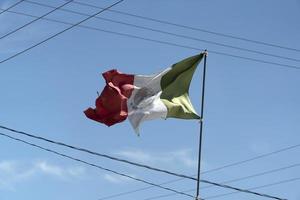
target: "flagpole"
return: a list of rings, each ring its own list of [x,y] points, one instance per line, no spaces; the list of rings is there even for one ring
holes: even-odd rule
[[[205,87],[206,69],[207,49],[206,51],[205,49],[204,54],[204,63],[203,70],[202,87],[202,97],[201,104],[200,127],[199,144],[198,161],[198,167],[197,182],[196,199],[197,200],[202,199],[200,198],[199,197],[200,181],[201,163],[201,159],[202,145],[202,141],[203,123],[204,107]]]

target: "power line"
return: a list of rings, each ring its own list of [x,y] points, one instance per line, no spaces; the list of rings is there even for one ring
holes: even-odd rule
[[[132,176],[119,172],[103,167],[99,165],[94,164],[80,159],[64,154],[58,152],[41,146],[39,145],[34,144],[18,138],[13,137],[3,133],[0,133],[0,135],[11,139],[17,141],[21,142],[28,145],[41,149],[48,152],[53,153],[62,157],[70,159],[90,166],[93,167],[106,171],[134,180],[140,182],[156,187],[166,190],[174,192],[178,194],[179,194],[190,197],[195,198],[195,197],[189,194],[175,190],[170,188],[164,187],[154,183],[138,178]]]
[[[252,178],[261,176],[273,173],[278,172],[289,169],[293,168],[298,167],[300,166],[300,163],[296,163],[296,164],[289,165],[284,167],[278,168],[271,170],[269,170],[262,172],[251,175],[246,176],[234,179],[233,179],[226,181],[222,182],[223,184],[227,183],[231,183],[240,181],[245,180]],[[213,185],[208,186],[204,187],[201,189],[209,188],[213,187]]]
[[[184,192],[182,192],[169,188],[141,179],[122,173],[103,167],[74,157],[66,155],[50,149],[26,141],[21,139],[17,138],[11,136],[0,132],[0,135],[9,138],[13,140],[18,141],[31,146],[41,149],[45,151],[50,152],[63,157],[68,158],[72,160],[86,164],[90,166],[95,167],[102,170],[108,171],[115,174],[144,183],[150,185],[161,188],[162,189],[174,192],[178,194],[184,195],[190,197],[195,198],[195,197],[191,195]],[[203,182],[221,187],[230,189],[235,190],[241,192],[262,196],[279,200],[286,200],[281,198],[265,194],[255,192],[251,191],[248,189],[243,189],[230,186],[223,184],[213,182],[205,180],[200,180]],[[202,198],[198,198],[196,199],[202,200]]]
[[[3,129],[19,134],[27,136],[33,138],[51,143],[57,145],[62,146],[75,150],[87,153],[93,155],[105,158],[116,161],[121,162],[132,165],[144,168],[155,171],[160,172],[179,177],[192,180],[195,181],[197,181],[197,179],[193,177],[182,174],[180,174],[161,169],[138,163],[123,159],[104,154],[96,152],[86,149],[80,147],[76,147],[65,143],[52,140],[46,138],[21,131],[20,131],[10,128],[0,125],[0,128]]]
[[[97,16],[94,18],[101,20],[124,25],[132,27],[141,29],[160,33],[177,37],[182,38],[188,39],[190,40],[202,42],[215,45],[239,50],[258,54],[278,58],[289,60],[297,62],[300,62],[300,59],[297,59],[289,57],[278,55],[250,49],[231,45],[212,41],[198,38],[180,34],[172,33],[173,32],[164,31],[160,29],[149,28],[149,27],[137,25],[121,21],[106,18],[102,17],[97,17]],[[33,1],[29,0],[25,0],[25,2],[36,5],[42,6],[43,7],[54,8],[56,7],[50,5]],[[89,16],[89,14],[84,13],[68,9],[61,9],[61,11],[62,11],[79,15],[84,16]]]
[[[59,32],[39,42],[34,45],[30,46],[30,47],[11,56],[1,61],[0,60],[0,64],[1,64],[7,61],[24,53],[46,42],[67,31],[73,28],[90,19],[116,5],[124,1],[125,0],[120,0],[115,3],[103,9],[88,17],[82,20]]]
[[[123,15],[129,16],[146,20],[160,23],[162,24],[166,24],[177,27],[203,32],[215,35],[244,41],[258,44],[266,46],[274,47],[287,50],[293,51],[300,52],[300,49],[293,48],[280,45],[276,44],[269,43],[260,41],[232,35],[208,30],[185,25],[171,22],[169,21],[152,18],[134,14],[126,12],[116,10],[112,9],[107,10],[110,12],[117,13]],[[89,7],[98,8],[102,8],[91,4],[86,3],[77,1],[75,1],[72,3]]]
[[[205,174],[210,173],[224,169],[231,167],[236,166],[249,162],[267,157],[283,152],[294,149],[300,147],[300,144],[295,144],[297,145],[294,145],[279,149],[278,150],[263,154],[247,159],[241,161],[235,162],[215,168],[202,172],[202,174]],[[100,198],[99,200],[111,199],[112,198],[141,191],[150,189],[153,187],[146,187],[142,188],[125,192],[119,193],[112,195]],[[184,180],[184,178],[180,178],[178,179],[174,179],[167,182],[161,183],[161,185],[163,185],[180,181]],[[281,169],[283,170],[286,169],[298,166],[298,164],[294,164],[296,165],[293,165],[281,168],[277,169],[278,171]],[[191,190],[184,191],[187,192],[194,191],[194,189],[189,189]],[[252,177],[257,176],[259,175],[252,175]],[[268,172],[263,172],[264,174],[268,173]],[[230,180],[230,182],[234,181],[235,180]],[[276,170],[270,170],[276,172],[275,171],[277,170],[275,169]],[[247,177],[243,177],[244,179]],[[226,183],[230,183],[228,182],[226,181]],[[211,186],[206,186],[209,187]],[[269,172],[270,173],[271,173],[270,171]]]
[[[294,145],[283,148],[267,153],[247,159],[240,161],[229,164],[219,167],[209,170],[208,170],[203,173],[209,173],[223,169],[235,166],[242,164],[259,159],[267,157],[273,155],[283,152],[300,147],[300,144],[295,144],[297,145]]]
[[[262,172],[251,175],[246,176],[222,182],[223,183],[230,183],[237,182],[242,180],[246,180],[252,178],[261,176],[277,172],[293,168],[298,167],[300,166],[300,163],[296,163],[296,164],[291,165],[275,169]],[[150,197],[142,200],[150,200],[163,198],[173,196],[177,194],[171,193],[167,194],[166,194]],[[207,189],[215,186],[211,185],[208,185],[210,186],[205,186],[200,189],[202,190]],[[191,192],[196,190],[194,189],[191,189],[182,191],[183,192]],[[108,198],[103,198],[106,199]],[[112,195],[111,196],[112,198]]]
[[[293,178],[280,181],[273,183],[263,185],[250,188],[249,189],[249,190],[253,190],[269,187],[276,185],[278,185],[291,182],[299,181],[300,179],[300,177],[296,177],[298,178]],[[205,199],[210,199],[222,197],[238,193],[240,192],[232,192],[230,193],[221,194],[212,196],[205,197]]]
[[[255,194],[255,195],[264,197],[271,198],[279,200],[283,200],[285,199],[277,197],[270,195],[264,194],[256,192],[250,191],[250,189],[242,189],[230,186],[224,184],[214,183],[209,181],[203,180],[201,181],[208,184],[210,184],[221,187],[235,190],[238,192],[242,192],[247,193]],[[209,198],[204,198],[207,199]]]
[[[67,147],[76,150],[88,153],[94,155],[110,159],[117,161],[122,162],[133,165],[161,172],[176,176],[180,176],[179,177],[197,181],[197,178],[192,177],[164,170],[137,163],[126,160],[113,157],[108,155],[102,154],[85,149],[73,146],[60,142],[55,141],[42,137],[34,135],[6,127],[0,125],[0,128],[9,131],[26,136],[44,141],[61,146]],[[203,180],[199,180],[202,182],[221,187],[238,191],[240,191],[248,193],[258,195],[256,194],[258,193],[247,190],[238,188],[220,183],[216,183],[211,181],[205,180],[201,179]],[[264,195],[267,196],[269,195]]]
[[[153,186],[149,186],[147,187],[139,188],[137,189],[128,191],[115,194],[99,198],[98,200],[104,200],[113,198],[126,195],[142,191],[147,190],[153,188]],[[164,185],[169,184],[175,182],[179,181],[177,180],[179,179],[174,179],[176,180],[173,180],[161,183],[158,185]],[[194,189],[190,190],[186,192],[194,191]],[[181,177],[180,180],[183,180]]]
[[[25,0],[21,0],[19,1],[5,9],[1,9],[3,10],[0,12],[0,15],[4,13],[12,8],[13,8],[24,1]]]
[[[77,27],[83,28],[96,31],[103,32],[110,34],[118,35],[120,36],[137,39],[155,43],[178,47],[188,49],[199,51],[204,51],[204,49],[199,48],[175,43],[158,40],[139,36],[130,34],[113,31],[103,29],[84,25],[77,25]],[[297,66],[280,63],[272,62],[264,60],[241,56],[222,52],[218,51],[214,51],[210,50],[211,53],[214,53],[220,55],[251,61],[267,64],[294,69],[300,69],[300,67]],[[74,25],[73,23],[47,18],[43,18],[43,20],[54,22],[67,25]],[[14,11],[6,11],[8,12],[26,16],[31,17],[36,17],[36,16]],[[10,59],[12,58],[8,58],[0,62],[0,64]],[[33,48],[35,47],[30,47]]]
[[[296,178],[294,178],[283,180],[273,183],[263,185],[254,187],[248,188],[250,190],[254,190],[269,187],[286,183],[298,181],[300,180],[300,177]],[[222,197],[231,195],[239,193],[239,191],[237,191],[235,192],[226,193],[222,194],[216,195],[206,197],[203,199],[210,199]],[[148,198],[142,200],[150,200],[162,198],[166,197],[173,196],[173,194],[163,194],[165,195],[161,195]],[[194,189],[189,189],[182,192],[190,192],[196,190]],[[207,187],[203,187],[202,189],[206,188],[210,187],[209,186]]]
[[[203,198],[205,199],[209,199],[227,195],[241,192],[254,194],[255,195],[263,197],[275,199],[280,200],[287,200],[279,197],[278,197],[266,194],[250,191],[250,189],[242,189],[226,185],[217,183],[213,183],[209,181],[202,180],[202,182],[215,185],[216,186],[222,187],[230,189],[236,190],[236,192],[233,192],[220,195],[221,196],[217,195]],[[165,197],[167,196],[165,195],[161,195],[160,198]],[[146,200],[155,199],[153,198],[147,198]],[[259,188],[262,186],[253,188],[251,189]],[[269,184],[268,186],[270,186]]]
[[[63,4],[58,7],[51,7],[54,8],[54,9],[37,18],[36,18],[33,20],[23,25],[18,28],[7,33],[0,37],[0,40],[20,30],[30,25],[46,16],[47,16],[52,13],[68,4],[72,2],[74,0],[70,0]]]

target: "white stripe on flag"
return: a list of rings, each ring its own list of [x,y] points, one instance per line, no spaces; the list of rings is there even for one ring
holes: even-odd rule
[[[160,84],[162,76],[172,69],[168,68],[163,71],[157,74],[151,75],[150,76],[136,75],[134,78],[134,85],[135,87],[130,97],[127,102],[128,110],[128,118],[130,122],[137,134],[139,134],[139,126],[143,121],[157,119],[161,118],[165,119],[167,115],[167,108],[160,98],[161,92],[161,86]]]

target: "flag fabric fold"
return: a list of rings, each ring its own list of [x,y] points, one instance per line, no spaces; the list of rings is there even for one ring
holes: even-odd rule
[[[103,73],[106,84],[101,94],[96,100],[96,108],[89,108],[83,112],[87,117],[98,122],[103,123],[109,126],[122,122],[128,118],[132,126],[137,133],[139,133],[139,127],[141,123],[147,120],[172,118],[189,119],[200,119],[192,105],[189,96],[189,89],[192,78],[197,66],[202,59],[204,55],[203,53],[187,58],[156,74],[147,76],[143,75],[124,74],[114,69]]]

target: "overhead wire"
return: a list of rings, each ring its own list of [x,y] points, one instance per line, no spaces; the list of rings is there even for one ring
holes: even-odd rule
[[[174,192],[178,194],[194,198],[194,196],[189,194],[172,189],[167,187],[161,186],[157,184],[138,178],[134,177],[130,175],[106,168],[99,165],[94,164],[77,158],[61,153],[58,152],[51,149],[40,146],[30,142],[5,134],[0,132],[0,135],[13,140],[18,141],[23,143],[40,149],[48,152],[53,153],[59,156],[73,160],[90,166],[93,167],[119,175],[136,181],[140,182],[156,187],[166,190]]]
[[[300,163],[296,163],[296,164],[289,165],[287,166],[274,169],[250,175],[238,178],[237,178],[222,182],[224,184],[236,182],[244,180],[247,180],[253,178],[262,176],[273,173],[278,172],[289,169],[293,168],[298,167],[300,166]],[[159,195],[151,197],[142,200],[150,200],[163,198],[173,196],[177,194],[171,193],[167,194]],[[205,186],[200,189],[202,190],[214,187],[214,185],[208,185],[210,186]],[[195,191],[194,187],[193,189],[190,189],[182,191],[183,192],[190,192]],[[109,199],[111,196],[113,199],[113,195],[112,195],[108,198],[100,198],[99,200]],[[115,197],[117,197],[116,194]],[[119,196],[121,196],[120,194]]]
[[[296,177],[298,178],[293,178],[279,181],[274,183],[267,184],[259,186],[248,188],[250,190],[255,190],[259,189],[273,186],[282,184],[292,182],[299,181],[300,179],[300,177]],[[235,194],[240,193],[238,192],[229,192],[231,193],[227,193],[216,195],[206,197],[203,199],[210,199],[222,197]]]
[[[44,137],[38,136],[22,131],[17,130],[0,125],[0,128],[6,130],[19,134],[23,135],[40,140],[57,145],[62,146],[75,150],[87,153],[93,155],[105,158],[116,161],[121,162],[139,167],[140,167],[154,171],[160,172],[171,175],[183,178],[188,179],[195,181],[197,181],[197,178],[190,176],[185,175],[183,174],[175,173],[170,171],[157,168],[135,162],[111,156],[106,154],[100,153],[83,148],[71,145],[61,142],[48,139]]]
[[[268,53],[261,51],[240,47],[222,43],[198,38],[186,35],[178,34],[166,31],[160,30],[162,29],[157,29],[148,27],[125,22],[111,19],[102,17],[97,17],[96,15],[95,19],[97,19],[128,26],[136,28],[160,33],[177,37],[191,40],[215,45],[225,47],[242,51],[244,51],[258,54],[277,58],[298,62],[300,62],[300,59],[293,58],[280,55],[279,55]],[[50,8],[54,8],[56,7],[47,4],[33,1],[29,0],[25,0],[26,3],[37,5],[44,7]],[[79,15],[84,16],[89,16],[89,14],[84,13],[76,11],[69,9],[59,9],[62,11]]]
[[[95,167],[102,170],[108,171],[115,174],[131,179],[150,185],[166,190],[174,192],[178,194],[179,194],[190,197],[195,198],[194,196],[184,192],[182,192],[166,187],[138,178],[122,173],[95,164],[64,154],[58,152],[41,146],[30,142],[25,141],[25,140],[14,137],[0,132],[0,135],[13,140],[18,141],[31,146],[41,149],[45,151],[50,152],[55,154],[81,163],[86,164],[90,166]],[[279,200],[285,200],[285,199],[265,194],[251,191],[252,190],[247,189],[243,189],[223,184],[213,182],[205,180],[202,180],[202,182],[215,185],[221,187],[238,191],[238,192],[242,192],[256,195]],[[202,200],[202,197],[197,199]]]
[[[271,156],[276,154],[294,149],[300,147],[300,144],[295,144],[297,145],[288,146],[271,152],[263,154],[243,160],[235,162],[218,167],[205,171],[202,172],[202,174],[212,173],[213,172],[228,168],[240,165],[246,163],[256,160]],[[99,200],[109,199],[112,198],[125,195],[130,194],[141,191],[153,188],[151,187],[145,187],[139,189],[123,192],[115,194],[100,198]],[[160,183],[163,185],[172,183],[184,180],[184,178],[177,178],[179,179],[174,179],[166,182]],[[298,164],[294,164],[296,165],[287,166],[286,169],[291,168],[294,166],[298,166]],[[194,191],[194,189],[191,189],[187,191]],[[273,170],[271,171],[275,171],[277,170]]]
[[[124,1],[125,0],[120,0],[116,2],[107,7],[84,19],[66,28],[61,31],[57,32],[57,33],[52,35],[41,41],[21,51],[5,59],[0,61],[0,65],[1,64],[26,52],[48,41],[69,30],[77,26],[90,19],[114,6],[115,6]]]
[[[90,26],[82,25],[77,25],[77,27],[83,28],[91,30],[98,31],[121,36],[126,37],[152,42],[165,45],[178,47],[188,49],[199,51],[204,51],[204,49],[199,48],[186,45],[183,45],[175,43],[159,40],[153,39],[131,34],[124,33],[108,30],[103,29]],[[231,54],[218,51],[210,50],[208,52],[212,53],[229,57],[231,57],[261,63],[267,64],[274,65],[287,68],[295,69],[299,70],[300,68],[300,67],[293,65],[267,61],[265,60],[248,57]],[[64,21],[47,18],[43,18],[43,20],[54,22],[67,25],[76,25],[73,23],[66,22]],[[8,11],[8,12],[26,16],[31,17],[36,17],[36,16],[24,13],[13,11]],[[0,64],[9,60],[19,55],[14,55],[10,57],[1,61],[0,60]],[[28,48],[27,50],[25,49],[23,53],[26,51],[31,49],[41,44],[37,44]]]
[[[44,137],[39,136],[22,131],[11,128],[1,125],[0,124],[0,128],[8,131],[36,139],[40,140],[57,145],[66,147],[75,150],[87,153],[93,155],[124,163],[144,168],[151,170],[160,172],[179,177],[184,179],[188,179],[196,181],[197,180],[195,177],[182,174],[175,173],[167,170],[163,170],[158,168],[153,167],[143,164],[119,158],[105,154],[97,152],[87,149],[80,147],[78,147],[61,142],[52,140]],[[265,157],[282,152],[293,149],[299,147],[300,147],[300,143],[296,145],[290,146],[271,152],[247,159],[229,164],[209,170],[202,172],[202,174],[210,173],[216,171],[226,168],[231,167],[242,164],[247,162]],[[170,183],[170,181],[167,182]]]
[[[133,17],[149,21],[157,22],[158,23],[165,24],[181,28],[197,31],[215,35],[229,38],[243,41],[262,45],[267,46],[274,47],[287,50],[298,52],[300,52],[300,49],[288,47],[282,45],[255,40],[243,37],[236,36],[229,34],[225,34],[220,32],[212,31],[206,29],[189,26],[164,20],[158,19],[153,18],[135,14],[130,13],[113,9],[110,9],[107,11]],[[79,1],[75,1],[72,3],[79,5],[85,6],[93,8],[101,8],[101,7],[91,4]]]
[[[215,183],[208,181],[204,180],[203,182],[218,186],[221,186],[227,188],[243,191],[247,191],[248,190],[239,189],[229,186],[225,185],[225,186],[221,184]],[[290,58],[286,57],[283,57],[281,58],[293,60],[296,61],[300,61],[297,59]],[[61,6],[61,7],[71,2],[72,1],[70,1],[66,3]],[[252,192],[250,193],[261,195],[261,194],[249,191]],[[276,55],[275,55],[269,54],[269,56],[278,56]],[[52,10],[51,12],[45,15],[45,16],[53,12]],[[213,52],[219,54],[220,54],[220,53],[221,52]],[[295,179],[290,179],[293,180],[298,180],[297,178]],[[54,9],[56,10],[60,8],[59,6],[58,8]],[[271,197],[268,195],[266,195],[266,197]],[[227,55],[222,53],[221,54],[222,55]],[[22,2],[21,0],[19,3]],[[0,13],[1,15],[3,12]],[[1,40],[3,37],[0,38]],[[7,9],[3,10],[6,11],[6,10]],[[44,17],[39,17],[42,18]],[[38,20],[33,20],[36,21]],[[176,35],[179,36],[181,35]],[[196,39],[198,38],[193,38]],[[264,54],[267,55],[268,55],[268,54]],[[10,32],[9,34],[11,34]],[[234,48],[236,48],[235,46]],[[230,56],[232,56],[231,54]],[[2,63],[1,61],[0,63]],[[191,197],[193,197],[192,195]],[[278,197],[277,199],[279,199]],[[8,9],[7,10],[8,12]]]
[[[21,0],[17,2],[8,7],[9,8],[3,9],[0,13],[0,15],[6,12],[7,11],[8,11],[18,5],[24,1],[25,0]]]
[[[168,174],[181,177],[182,178],[184,178],[197,181],[197,178],[176,173],[156,168],[142,164],[114,157],[104,154],[102,154],[88,150],[83,148],[77,147],[60,142],[51,140],[46,138],[21,131],[20,131],[10,128],[0,125],[0,128],[11,132],[27,136],[33,138],[37,139],[54,144],[65,147],[80,151],[94,155],[102,157],[121,162],[145,168],[150,169],[154,171],[162,172]],[[217,186],[234,190],[238,191],[242,191],[248,193],[258,195],[254,192],[247,190],[223,184],[224,183],[216,183],[211,181],[205,180],[202,179],[201,182],[206,183]]]
[[[210,181],[204,180],[201,181],[204,183],[211,184],[217,186],[225,188],[230,189],[236,190],[237,192],[241,192],[254,194],[258,196],[264,197],[271,198],[279,200],[282,200],[283,198],[276,197],[271,195],[259,193],[259,192],[250,191],[250,189],[242,189],[234,187],[219,183],[214,183]],[[209,198],[204,198],[207,199]]]
[[[1,36],[0,35],[0,40],[5,38],[12,34],[17,32],[26,27],[43,18],[60,9],[66,5],[72,2],[74,0],[70,0],[61,5],[57,7],[52,7],[53,9],[37,18],[36,18],[31,21],[30,21],[19,27]]]
[[[113,198],[122,196],[135,193],[138,192],[146,190],[151,189],[154,187],[152,186],[147,186],[149,187],[144,187],[133,190],[123,192],[114,194],[107,196],[102,197],[97,200],[102,200],[111,199]],[[176,182],[179,180],[177,179],[173,180],[172,180],[161,183],[158,184],[160,185],[165,185]],[[188,190],[188,192],[193,191],[196,189],[191,189],[193,190]],[[183,180],[183,178],[180,178],[180,180]]]

